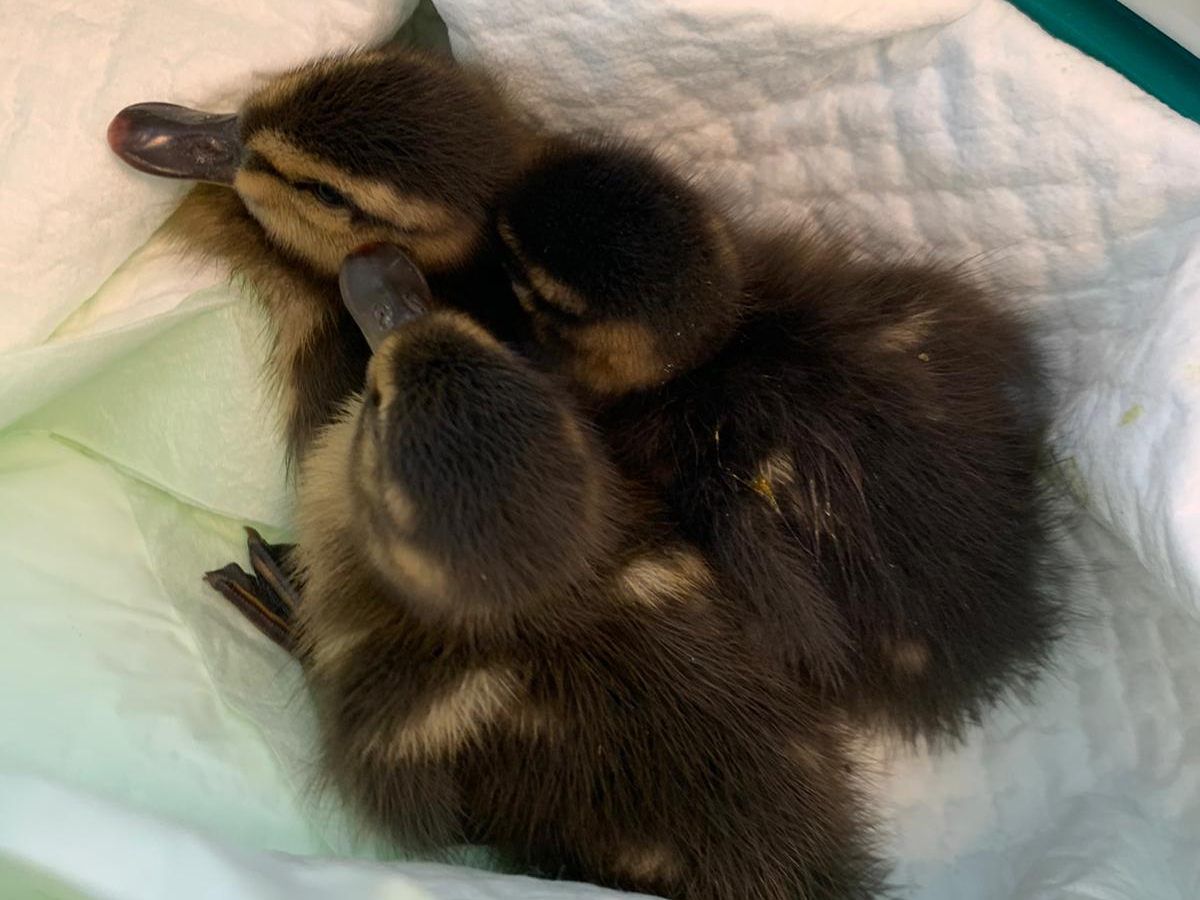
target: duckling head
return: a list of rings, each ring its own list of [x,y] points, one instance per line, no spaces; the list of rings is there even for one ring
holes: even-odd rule
[[[372,51],[318,60],[278,77],[254,92],[236,114],[216,115],[160,103],[138,104],[121,111],[109,127],[109,144],[129,165],[152,174],[226,184],[234,189],[274,243],[321,274],[336,277],[342,260],[356,247],[381,240],[403,247],[424,270],[452,267],[469,255],[481,238],[494,197],[513,176],[524,134],[499,89],[482,75],[435,56],[403,52]]]
[[[691,369],[722,347],[740,317],[741,299],[738,262],[727,223],[691,185],[651,153],[611,139],[553,141],[501,201],[494,228],[519,301],[530,317],[547,364],[597,395],[614,395],[657,386]]]
[[[608,511],[613,485],[603,454],[550,379],[500,343],[468,317],[452,311],[416,312],[410,299],[397,317],[407,320],[381,341],[370,363],[361,405],[352,423],[353,435],[345,458],[351,508],[366,557],[379,577],[421,612],[436,618],[498,620],[564,598],[609,555],[616,531]],[[387,247],[351,256],[345,266],[368,270],[362,277],[342,277],[343,294],[351,309],[361,306],[351,295],[357,285],[379,285],[368,269],[388,261]]]

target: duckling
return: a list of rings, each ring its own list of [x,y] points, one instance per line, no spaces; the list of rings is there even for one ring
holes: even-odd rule
[[[168,226],[184,245],[224,261],[255,289],[272,323],[274,383],[280,388],[291,459],[301,458],[321,426],[332,420],[345,397],[362,387],[368,353],[363,337],[341,305],[337,285],[340,262],[352,249],[379,240],[402,246],[427,274],[437,302],[463,308],[501,337],[521,322],[505,276],[484,248],[487,217],[497,192],[514,177],[533,137],[500,86],[484,72],[456,64],[440,55],[382,49],[319,60],[272,80],[250,95],[236,114],[215,115],[164,103],[140,103],[122,110],[108,127],[109,146],[130,166],[155,175],[200,181],[173,216]]]
[[[866,722],[914,738],[955,738],[1001,696],[1027,691],[1047,664],[1067,613],[1052,589],[1054,538],[1039,462],[1047,419],[1042,363],[1019,316],[962,272],[930,261],[875,259],[844,237],[802,230],[738,225],[690,183],[645,150],[610,140],[563,140],[549,146],[499,203],[496,226],[522,307],[531,315],[543,365],[567,376],[601,428],[614,460],[627,477],[656,487],[677,525],[716,568],[753,634],[794,672],[825,686],[826,696]]]
[[[488,845],[514,870],[691,900],[844,900],[880,896],[883,868],[873,849],[871,823],[836,715],[780,675],[744,638],[703,558],[659,522],[654,503],[621,477],[563,385],[514,352],[462,312],[425,312],[411,299],[387,317],[398,327],[378,339],[363,389],[319,436],[299,467],[296,564],[301,586],[294,611],[296,647],[318,709],[327,779],[373,828],[402,847],[430,852],[464,841]],[[362,285],[388,285],[397,250],[376,246],[348,259],[347,303],[361,310],[376,301],[353,296]]]
[[[368,350],[350,316],[336,303],[335,264],[351,247],[381,239],[397,242],[426,271],[436,306],[462,311],[539,366],[560,375],[601,431],[622,475],[655,492],[670,517],[713,565],[747,632],[802,682],[821,685],[828,701],[909,737],[957,736],[1001,696],[1026,690],[1045,667],[1066,612],[1042,582],[1052,542],[1035,468],[1046,418],[1037,357],[1018,318],[960,272],[933,263],[874,259],[845,238],[796,229],[748,227],[651,154],[624,143],[555,137],[538,131],[485,75],[435,58],[376,52],[321,61],[292,72],[251,96],[235,120],[136,106],[118,116],[109,139],[127,161],[160,174],[210,178],[235,188],[201,188],[179,213],[183,231],[232,257],[262,293],[280,334],[276,358],[291,408],[291,444],[301,455],[347,395],[362,385]],[[267,610],[271,595],[257,581],[232,579],[224,588]],[[271,568],[262,544],[251,543],[256,568]]]

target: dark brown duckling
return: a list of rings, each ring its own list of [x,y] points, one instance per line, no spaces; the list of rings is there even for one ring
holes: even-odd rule
[[[494,333],[502,336],[522,323],[503,274],[487,249],[486,224],[495,196],[516,174],[534,139],[503,91],[487,74],[436,55],[397,50],[365,52],[319,60],[273,80],[249,96],[237,114],[214,115],[160,103],[137,104],[122,111],[109,127],[109,143],[133,167],[157,175],[203,181],[185,200],[170,224],[184,244],[225,261],[254,288],[274,325],[276,340],[272,360],[281,393],[291,456],[302,456],[319,428],[333,418],[344,398],[361,388],[368,354],[364,341],[340,303],[336,280],[342,259],[356,247],[380,240],[401,246],[426,272],[438,304],[465,308]]]
[[[1066,614],[1049,581],[1054,542],[1039,466],[1047,416],[1040,362],[1021,319],[963,273],[931,262],[872,258],[845,239],[797,230],[737,228],[692,185],[646,151],[613,141],[560,141],[543,154],[498,205],[498,226],[521,303],[530,314],[543,351],[537,359],[569,376],[602,428],[615,461],[628,477],[657,487],[677,523],[719,571],[754,634],[803,677],[825,685],[828,696],[865,718],[911,736],[956,736],[1000,697],[1027,689],[1044,669]]]
[[[714,566],[749,630],[801,678],[824,685],[827,698],[909,735],[956,735],[1000,696],[1025,689],[1043,668],[1064,616],[1061,604],[1042,587],[1051,544],[1035,468],[1045,419],[1037,362],[1021,323],[968,278],[937,264],[871,259],[846,240],[802,232],[740,228],[698,190],[650,155],[619,143],[538,138],[486,77],[447,62],[400,54],[371,54],[317,62],[264,88],[247,103],[238,119],[235,189],[203,189],[179,215],[192,238],[221,246],[263,293],[281,336],[276,357],[289,403],[292,444],[300,453],[346,395],[361,385],[367,347],[336,299],[331,267],[356,241],[395,240],[426,269],[437,305],[463,310],[542,366],[562,374],[601,428],[622,474],[657,492],[671,516]],[[113,143],[145,169],[128,136],[146,131],[130,123]],[[196,126],[212,139],[230,141],[228,120]],[[193,152],[171,174],[198,168]],[[251,548],[258,568],[268,568],[260,547]]]
[[[804,900],[878,897],[881,871],[837,716],[775,671],[743,637],[702,557],[655,522],[654,508],[620,477],[566,391],[463,314],[447,311],[423,314],[410,302],[371,360],[364,390],[321,435],[301,465],[298,493],[298,651],[319,710],[328,779],[372,827],[405,848],[433,851],[465,840],[489,845],[514,869],[690,900]],[[389,266],[385,247],[352,258],[347,266]]]

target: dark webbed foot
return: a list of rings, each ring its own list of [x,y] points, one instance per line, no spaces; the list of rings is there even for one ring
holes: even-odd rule
[[[286,559],[293,545],[270,544],[253,528],[247,527],[249,557],[253,574],[247,573],[237,563],[230,563],[223,568],[205,573],[205,581],[237,608],[247,620],[278,645],[294,654],[293,612],[299,602],[299,592],[287,570]]]

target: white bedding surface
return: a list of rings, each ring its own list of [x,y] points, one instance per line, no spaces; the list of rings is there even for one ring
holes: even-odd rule
[[[249,77],[284,69],[313,55],[389,36],[417,3],[352,0],[317,4],[222,0],[179,0],[167,4],[126,0],[52,0],[37,4],[6,0],[0,6],[5,28],[0,56],[0,205],[5,211],[3,251],[4,309],[0,348],[27,347],[41,342],[153,232],[183,188],[147,190],[139,180],[117,175],[119,163],[106,153],[105,129],[116,109],[151,96],[168,96],[185,105],[231,108],[246,90]]]
[[[1200,383],[1200,131],[1103,67],[1049,37],[999,0],[863,0],[831,6],[768,0],[440,0],[458,54],[489,58],[557,125],[610,125],[654,140],[762,215],[813,215],[852,225],[898,246],[923,242],[950,257],[977,257],[1035,305],[1061,360],[1058,442],[1070,481],[1100,524],[1085,524],[1076,539],[1091,565],[1078,590],[1091,621],[1033,707],[1003,710],[958,753],[932,758],[904,753],[883,755],[879,800],[889,814],[903,895],[924,900],[1129,900],[1200,897],[1200,482],[1196,473]],[[141,0],[54,4],[1,10],[19,38],[0,47],[0,192],[10,213],[0,225],[0,429],[0,611],[12,625],[0,632],[0,855],[50,870],[95,897],[138,898],[163,880],[111,879],[113,846],[150,847],[132,862],[161,879],[186,863],[190,883],[221,885],[224,896],[341,896],[349,878],[368,896],[471,898],[535,897],[528,882],[428,868],[312,864],[256,853],[345,854],[352,849],[337,811],[315,807],[303,790],[311,760],[311,720],[293,667],[208,596],[197,574],[241,554],[240,523],[286,528],[288,497],[259,375],[262,320],[248,300],[148,237],[178,196],[178,188],[122,170],[106,153],[103,128],[114,109],[141,98],[203,103],[230,98],[253,72],[388,33],[404,5],[367,0],[310,6],[261,1],[168,8]],[[582,887],[543,885],[546,897],[583,897]]]

